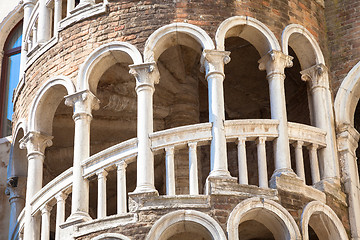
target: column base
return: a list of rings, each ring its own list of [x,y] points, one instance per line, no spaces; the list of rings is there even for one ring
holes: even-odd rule
[[[139,192],[133,191],[135,192],[128,193],[129,199],[128,204],[129,208],[129,212],[137,212],[140,207],[144,205],[145,199],[159,196],[159,194],[157,190],[153,190],[151,191],[143,192]]]
[[[210,172],[209,177],[218,177],[227,179],[228,177],[229,179],[233,178],[230,174],[230,172],[226,170],[214,170]]]
[[[157,192],[157,191],[153,185],[143,185],[141,186],[137,186],[135,190],[131,194],[149,193],[156,192]]]
[[[93,220],[88,213],[79,211],[79,212],[72,213],[64,223],[59,226],[62,229],[66,228],[70,226],[75,225],[79,223],[81,223]]]

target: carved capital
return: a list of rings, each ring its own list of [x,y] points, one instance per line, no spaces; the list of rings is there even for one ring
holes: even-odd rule
[[[100,106],[100,101],[91,91],[87,90],[85,90],[66,96],[65,97],[65,104],[74,108],[74,113],[73,118],[75,121],[78,117],[87,116],[92,117],[91,113],[93,109],[94,110],[98,110]]]
[[[154,89],[154,84],[158,84],[159,82],[160,75],[157,67],[155,62],[150,62],[152,63],[144,63],[135,65],[129,65],[130,69],[129,73],[133,75],[135,77],[136,81],[136,86],[135,90],[137,91],[144,87],[150,87],[153,91]]]
[[[126,169],[127,165],[128,164],[124,161],[120,161],[120,162],[116,164],[117,168],[117,171],[120,171]]]
[[[65,201],[68,195],[69,194],[67,194],[63,192],[60,192],[56,195],[55,196],[57,202],[64,201]]]
[[[102,169],[100,170],[97,172],[96,173],[97,177],[98,175],[98,179],[106,179],[106,178],[108,174],[108,172],[106,170]]]
[[[230,52],[228,51],[222,51],[205,49],[202,54],[201,65],[202,65],[201,69],[205,69],[206,73],[206,78],[207,80],[208,76],[215,73],[220,74],[224,77],[224,65],[230,62],[231,58],[230,57]]]
[[[42,215],[45,214],[50,214],[51,210],[52,210],[52,206],[51,206],[48,204],[44,204],[40,209]]]
[[[11,203],[20,199],[25,200],[26,184],[27,179],[24,177],[23,177],[14,176],[7,179],[7,187],[5,191],[6,195],[9,195],[9,202]]]
[[[22,5],[25,9],[25,7],[34,7],[35,3],[34,5],[34,0],[24,0],[22,1]]]
[[[273,50],[269,52],[258,61],[259,65],[259,68],[261,71],[266,70],[269,77],[272,74],[284,74],[284,69],[287,68],[294,66],[292,61],[294,57],[287,55],[279,51]]]
[[[20,148],[23,149],[27,149],[28,155],[35,153],[37,153],[44,154],[46,147],[48,147],[52,146],[53,142],[52,143],[53,136],[47,135],[39,132],[33,131],[29,131],[20,141]]]
[[[311,88],[322,87],[326,88],[327,86],[327,79],[325,76],[325,75],[328,71],[327,67],[323,64],[318,64],[311,67],[300,72],[301,74],[301,79],[310,83],[311,87]]]

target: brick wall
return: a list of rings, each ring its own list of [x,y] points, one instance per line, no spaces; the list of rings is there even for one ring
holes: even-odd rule
[[[327,0],[325,13],[326,17],[327,27],[328,41],[330,56],[330,60],[331,80],[333,84],[334,92],[336,92],[345,76],[360,60],[360,1],[356,0],[344,0],[340,1],[336,0]]]

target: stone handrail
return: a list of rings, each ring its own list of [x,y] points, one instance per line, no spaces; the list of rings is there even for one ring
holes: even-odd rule
[[[165,148],[169,146],[185,146],[190,142],[194,142],[203,143],[208,142],[212,139],[211,132],[211,123],[202,123],[198,124],[190,125],[178,127],[156,132],[151,134],[150,138],[152,142],[152,149],[155,151]]]
[[[295,141],[303,141],[305,146],[311,144],[316,144],[322,147],[326,147],[326,131],[315,127],[303,124],[288,122],[288,128],[290,144],[291,143]]]
[[[127,164],[133,161],[137,155],[137,138],[134,138],[118,144],[104,150],[94,155],[87,159],[82,163],[83,171],[83,176],[86,178],[96,174],[100,169],[106,169],[112,166],[121,161],[127,162]]]
[[[54,205],[55,203],[55,197],[58,193],[70,191],[70,188],[72,184],[72,168],[69,168],[46,185],[37,193],[35,195],[32,199],[31,201],[32,211],[32,215],[33,215],[39,211],[41,207],[45,205],[45,204]]]
[[[278,130],[277,130],[279,122],[278,120],[270,119],[245,119],[243,120],[229,120],[225,121],[225,131],[226,137],[228,141],[236,141],[239,136],[244,137],[248,140],[252,141],[259,137],[265,137],[269,140],[275,139],[278,135]]]

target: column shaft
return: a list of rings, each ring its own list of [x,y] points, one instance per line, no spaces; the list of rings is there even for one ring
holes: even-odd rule
[[[170,147],[165,148],[166,154],[166,191],[167,195],[174,195],[176,194],[175,189],[175,173],[174,154],[174,147],[172,146]]]
[[[101,171],[97,173],[98,179],[98,198],[97,213],[97,217],[98,219],[106,217],[107,206],[106,189],[106,177],[108,173],[104,170],[101,170]]]
[[[67,195],[61,192],[56,197],[57,202],[56,207],[56,225],[55,236],[55,240],[60,240],[61,235],[60,234],[60,226],[65,220],[65,202]]]
[[[238,138],[238,164],[239,180],[239,184],[248,184],[248,171],[247,166],[246,147],[246,138]]]
[[[268,188],[268,184],[267,167],[266,151],[266,147],[265,143],[266,139],[265,137],[260,137],[256,140],[257,148],[258,165],[259,181],[259,187],[264,188]]]
[[[189,148],[189,194],[192,195],[197,195],[199,194],[198,177],[198,169],[197,148],[197,144],[195,141],[194,143],[190,143],[188,144]]]
[[[62,0],[54,0],[54,33],[56,33],[58,32],[59,22],[61,21],[62,17]]]
[[[118,214],[122,214],[127,212],[127,201],[126,182],[126,168],[127,164],[124,162],[119,162],[121,163],[117,164],[117,210]]]
[[[293,145],[295,149],[295,153],[296,169],[297,176],[303,180],[305,183],[305,172],[304,167],[303,150],[303,142],[301,141],[296,141]]]
[[[51,22],[52,14],[51,9],[46,6],[46,0],[40,0],[39,7],[39,11],[38,30],[38,42],[41,43],[46,43],[51,37],[51,26],[52,20]]]

